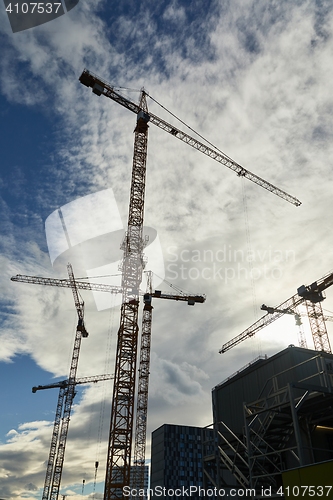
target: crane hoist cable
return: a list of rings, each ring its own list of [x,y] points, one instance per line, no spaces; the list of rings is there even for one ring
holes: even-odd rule
[[[42,285],[53,286],[68,288],[72,288],[72,280],[64,279],[47,278],[35,276],[17,275],[11,277],[11,281]],[[201,295],[193,294],[185,295],[183,291],[176,293],[166,293],[159,290],[156,290],[152,293],[150,298],[154,298],[186,302],[187,304],[192,306],[196,303],[204,303],[206,299],[206,295]],[[107,293],[111,293],[115,301],[115,293],[122,293],[122,287],[116,287],[112,285],[101,284],[75,280],[75,285],[76,289],[85,290],[89,290]],[[149,301],[149,297],[145,297],[144,293],[145,302]],[[114,307],[110,310],[114,315]],[[128,362],[128,358],[126,358],[126,363]]]
[[[231,161],[234,161],[220,149],[191,127],[173,113],[155,99],[150,95],[148,94],[146,95],[163,109],[166,111],[177,120],[192,132],[194,133],[209,145],[217,151],[224,155],[223,156]]]
[[[181,295],[191,295],[191,293],[189,291],[182,289],[176,285],[173,284],[164,278],[163,278],[155,273],[151,273],[162,281],[166,283],[168,286],[176,291]]]
[[[137,117],[143,117],[152,124],[167,132],[173,136],[228,168],[232,170],[239,176],[243,176],[265,189],[288,202],[296,206],[300,206],[302,202],[288,193],[246,169],[216,148],[208,146],[184,132],[178,129],[169,123],[148,111],[146,99],[149,95],[144,89],[141,92],[141,99],[139,104],[132,101],[116,91],[109,83],[98,76],[85,69],[79,77],[79,81],[88,88],[92,88],[93,93],[98,96],[104,95],[106,97],[111,99],[137,115]]]

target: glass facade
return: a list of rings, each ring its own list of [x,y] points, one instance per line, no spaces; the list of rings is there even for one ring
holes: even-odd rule
[[[191,486],[204,487],[203,458],[203,448],[202,437],[203,429],[199,427],[183,426],[177,425],[165,424],[152,433],[151,466],[151,481],[150,485],[151,489],[161,486],[171,491],[184,487],[188,488]],[[192,500],[200,497],[199,496],[191,495]],[[166,496],[164,498],[174,498],[176,497]]]

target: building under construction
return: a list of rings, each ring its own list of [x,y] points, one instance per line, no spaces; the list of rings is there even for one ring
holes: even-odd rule
[[[270,491],[270,496],[283,496],[281,487],[288,488],[304,487],[319,488],[332,484],[333,470],[333,354],[291,346],[269,358],[259,358],[254,361],[212,389],[215,453],[206,452],[204,458],[205,477],[218,488],[255,489],[257,497],[263,496],[263,491]],[[213,445],[207,431],[206,445]],[[327,497],[328,491],[322,493]]]

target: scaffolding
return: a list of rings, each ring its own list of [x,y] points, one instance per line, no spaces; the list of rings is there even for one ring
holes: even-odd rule
[[[312,351],[315,355],[268,378],[264,384],[256,400],[243,404],[244,425],[241,432],[233,430],[226,422],[220,421],[214,423],[215,439],[215,447],[214,458],[206,452],[204,462],[205,476],[214,479],[214,483],[217,488],[235,487],[239,489],[254,489],[258,499],[264,488],[271,488],[273,498],[282,485],[282,473],[288,470],[321,462],[333,460],[333,355]],[[216,477],[212,477],[211,470],[217,470]],[[213,445],[212,438],[209,445]]]

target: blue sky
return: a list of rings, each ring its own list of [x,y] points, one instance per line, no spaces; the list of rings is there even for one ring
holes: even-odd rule
[[[51,22],[13,35],[4,8],[0,6],[1,67],[0,79],[1,153],[0,176],[0,284],[0,365],[1,393],[5,395],[0,416],[0,497],[8,500],[41,498],[57,390],[31,394],[31,386],[67,377],[77,317],[70,291],[10,282],[15,273],[66,278],[66,264],[70,259],[77,277],[97,275],[102,263],[111,260],[116,270],[121,227],[126,226],[135,116],[105,97],[98,98],[77,80],[85,67],[123,90],[136,103],[142,86],[158,101],[243,166],[303,201],[298,209],[237,175],[151,125],[149,131],[145,225],[157,231],[158,239],[148,252],[153,266],[159,249],[163,252],[165,281],[157,286],[168,292],[170,281],[184,290],[207,295],[207,303],[193,307],[171,302],[154,304],[154,314],[148,433],[164,423],[207,425],[211,423],[211,388],[260,354],[273,354],[298,340],[293,318],[282,319],[222,356],[217,353],[223,343],[240,333],[261,316],[260,304],[276,305],[293,295],[299,286],[315,281],[332,269],[332,110],[333,9],[330,1],[291,1],[273,2],[242,0],[232,2],[175,0],[157,2],[81,0],[76,8]],[[95,459],[100,461],[98,487],[102,492],[111,388],[110,383],[81,389],[76,399],[67,448],[62,490],[75,500],[81,498],[82,478],[86,478],[85,496],[92,492]],[[90,336],[82,344],[78,377],[113,372],[116,334],[120,307],[100,308],[92,295],[85,292],[86,322]],[[44,223],[60,207],[71,219],[74,237],[81,242],[59,256],[51,265]],[[104,202],[97,204],[92,212],[83,210],[82,200],[102,200],[106,189],[113,190],[116,209],[106,219]],[[149,99],[149,110],[181,128],[173,117]],[[328,290],[324,308],[333,311],[333,291]],[[111,238],[98,229],[113,226]],[[313,346],[307,329],[308,346]]]
[[[3,401],[1,415],[1,427],[3,431],[13,427],[16,428],[27,420],[31,421],[38,420],[45,411],[46,406],[54,411],[57,396],[50,391],[44,391],[39,398],[38,392],[34,396],[31,390],[34,385],[43,385],[49,381],[49,374],[45,374],[44,370],[39,369],[35,362],[28,356],[18,355],[12,363],[6,364],[2,363],[0,367],[1,371],[1,377],[3,381],[7,380],[8,384],[4,383],[2,387]],[[45,413],[44,418],[46,419],[50,416]],[[17,388],[13,396],[13,387]]]

